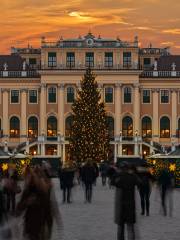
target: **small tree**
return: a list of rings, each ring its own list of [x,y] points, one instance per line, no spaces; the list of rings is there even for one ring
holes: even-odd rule
[[[104,107],[104,103],[100,102],[100,95],[97,82],[95,80],[95,76],[90,69],[87,69],[85,74],[81,82],[81,88],[82,89],[78,90],[77,98],[72,106],[73,116],[73,126],[71,130],[70,137],[70,153],[72,158],[79,162],[84,162],[87,158],[91,158],[94,161],[98,162],[103,159],[106,160],[109,150],[109,142],[108,129],[106,123],[106,113]]]

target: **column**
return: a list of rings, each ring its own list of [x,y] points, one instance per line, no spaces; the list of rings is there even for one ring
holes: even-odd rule
[[[46,101],[47,103],[46,98],[46,84],[41,84],[40,99],[40,135],[45,135],[46,131]]]
[[[139,83],[135,84],[134,85],[134,106],[133,104],[134,110],[134,130],[138,135],[140,132],[140,123],[139,125],[140,121],[140,98],[139,85],[140,87]]]
[[[9,118],[8,114],[9,102],[8,100],[9,96],[9,89],[2,89],[3,98],[2,102],[3,100],[3,113],[2,124],[3,134],[5,138],[8,138],[9,134]]]
[[[118,140],[119,139],[117,146],[118,150],[117,148],[117,155],[120,156],[122,155],[122,136],[120,136],[121,134],[121,115],[122,103],[121,88],[122,84],[121,83],[117,83],[116,85],[115,83],[115,138],[116,136]]]
[[[174,143],[177,141],[176,135],[177,125],[177,91],[176,89],[172,89],[171,92],[171,107],[172,111],[171,126],[172,126],[171,129],[171,142]]]
[[[122,106],[121,95],[121,86],[123,86],[119,83],[118,83],[116,84],[115,85],[115,135],[118,136],[120,135],[120,131],[121,129],[120,130],[121,120],[121,110]]]
[[[61,135],[61,136],[65,134],[64,123],[64,84],[59,84],[58,87],[58,131]]]
[[[21,89],[21,121],[20,136],[20,142],[25,142],[27,138],[27,115],[26,111],[27,99],[27,89]]]
[[[58,155],[62,156],[61,157],[61,161],[64,162],[65,160],[65,151],[64,136],[65,132],[64,125],[64,84],[59,84],[58,87],[58,133],[60,136],[61,141],[60,142],[58,145]]]
[[[153,141],[158,142],[159,142],[159,115],[158,117],[159,113],[158,115],[159,111],[159,89],[153,89],[152,93],[153,91],[153,125],[152,123],[153,129],[152,128],[153,136]]]

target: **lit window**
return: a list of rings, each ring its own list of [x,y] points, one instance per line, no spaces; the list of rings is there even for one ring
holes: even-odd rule
[[[19,90],[11,90],[11,103],[19,103]]]
[[[143,103],[150,103],[150,90],[143,90]]]
[[[56,87],[49,87],[48,90],[48,103],[56,103]]]
[[[131,103],[131,88],[129,87],[125,87],[124,90],[124,103]]]
[[[52,116],[50,116],[47,121],[47,136],[50,137],[56,137],[57,135],[57,121],[56,117]]]
[[[28,137],[31,138],[36,138],[38,135],[38,120],[37,118],[33,116],[34,117],[30,117],[28,120]]]
[[[29,90],[29,103],[37,103],[38,102],[37,99],[37,90]]]
[[[144,117],[142,120],[142,137],[145,138],[151,138],[152,136],[152,123],[150,118],[148,117]]]
[[[111,87],[106,87],[105,90],[105,102],[108,103],[113,103],[113,88]]]
[[[127,116],[123,118],[122,123],[122,135],[124,139],[131,139],[133,136],[133,121],[131,117]]]
[[[160,120],[160,137],[163,138],[169,138],[170,136],[170,121],[168,117],[162,117]]]
[[[161,90],[161,103],[169,103],[169,90]]]
[[[20,122],[18,118],[16,117],[11,117],[10,122],[10,137],[13,138],[18,138],[20,135]]]

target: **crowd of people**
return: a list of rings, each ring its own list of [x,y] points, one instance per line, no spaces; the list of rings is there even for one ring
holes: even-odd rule
[[[24,172],[23,186],[18,185],[18,178],[16,170],[6,171],[1,174],[0,183],[0,239],[8,239],[41,240],[47,240],[51,238],[54,221],[61,228],[62,224],[61,217],[55,195],[50,175],[49,169],[46,164],[42,164],[42,166],[29,167],[27,166]],[[18,220],[14,222],[14,226],[9,224],[10,218],[12,221],[12,216]],[[16,205],[16,195],[21,193],[19,200]],[[23,222],[21,226],[18,223],[20,218]]]
[[[99,164],[93,163],[92,159],[88,159],[85,163],[77,165],[72,162],[66,162],[58,169],[58,175],[60,182],[60,188],[62,191],[62,203],[73,204],[72,191],[75,185],[81,185],[84,190],[84,203],[92,203],[93,195],[93,189],[96,185],[96,180],[100,175],[103,188],[106,184],[110,188],[114,188],[115,192],[115,222],[118,226],[117,237],[118,240],[125,240],[125,229],[127,229],[128,240],[137,240],[134,228],[136,221],[136,216],[135,189],[138,188],[141,204],[141,215],[150,216],[150,198],[152,186],[154,182],[158,183],[160,191],[163,214],[167,216],[167,207],[166,202],[167,194],[171,192],[174,184],[173,177],[165,167],[157,179],[151,173],[147,165],[135,167],[127,162],[122,162],[119,164],[110,163],[103,161]],[[11,218],[23,219],[23,226],[22,237],[26,240],[46,240],[51,239],[54,224],[57,224],[58,228],[62,229],[59,239],[63,236],[63,225],[58,205],[56,199],[53,184],[51,178],[51,165],[44,161],[41,166],[39,165],[31,167],[27,166],[24,171],[23,181],[20,181],[16,169],[9,169],[1,173],[0,178],[0,239],[15,239],[16,235],[18,240],[21,229],[16,222],[14,229],[10,228],[8,223]],[[172,204],[171,202],[169,214],[172,215]]]

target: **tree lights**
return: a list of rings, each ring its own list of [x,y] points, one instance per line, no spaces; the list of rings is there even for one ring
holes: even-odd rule
[[[95,80],[95,76],[90,69],[87,69],[85,74],[81,82],[81,88],[77,92],[78,96],[73,105],[72,104],[73,116],[73,124],[72,128],[70,132],[70,154],[71,158],[79,162],[85,162],[87,158],[92,158],[92,160],[98,162],[103,159],[106,159],[109,151],[109,140],[108,129],[106,123],[106,113],[104,107],[104,103],[100,102],[100,94],[98,90],[98,86]]]

